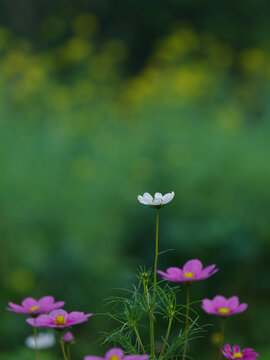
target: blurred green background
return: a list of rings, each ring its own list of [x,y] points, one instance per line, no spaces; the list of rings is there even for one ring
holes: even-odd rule
[[[1,296],[0,360],[34,359],[34,353],[24,347],[24,339],[32,330],[22,316],[4,311],[8,301],[19,303],[26,296],[54,295],[57,300],[66,300],[66,309],[97,313],[105,311],[102,299],[114,293],[113,288],[131,286],[139,265],[151,266],[153,262],[155,211],[139,204],[136,198],[137,194],[176,191],[175,200],[161,211],[160,226],[160,250],[175,249],[160,257],[159,268],[183,265],[189,258],[200,258],[206,266],[215,262],[221,270],[214,277],[194,287],[193,300],[220,294],[226,296],[239,295],[241,301],[250,303],[248,311],[228,320],[226,341],[246,347],[254,347],[265,360],[270,356],[269,333],[270,268],[269,264],[270,234],[270,168],[269,164],[270,108],[270,44],[269,1],[229,1],[143,0],[89,1],[0,0],[0,215],[0,268]],[[80,359],[87,354],[103,354],[106,348],[93,343],[101,333],[114,325],[104,318],[95,316],[87,323],[73,328],[77,341],[73,351],[76,359]],[[215,334],[218,330],[216,318],[204,315],[198,303],[195,308],[202,315],[201,322],[212,323],[206,339],[194,341],[191,355],[202,360],[216,357]],[[44,353],[44,360],[54,360],[61,357],[56,348]]]

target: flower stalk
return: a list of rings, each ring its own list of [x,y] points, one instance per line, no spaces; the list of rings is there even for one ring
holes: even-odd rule
[[[188,343],[189,329],[189,319],[190,301],[190,284],[186,284],[186,307],[185,324],[185,335],[184,348],[182,360],[185,360],[187,352]]]
[[[137,325],[133,324],[133,328],[135,333],[140,346],[143,353],[144,354],[146,354],[146,352],[143,345],[142,341],[136,326]]]
[[[35,348],[36,360],[39,360],[39,353],[37,341],[37,329],[35,325],[33,328],[33,329],[35,344]]]
[[[151,354],[151,360],[154,360],[154,313],[156,297],[156,286],[157,272],[158,252],[158,244],[159,224],[159,210],[157,207],[156,220],[156,231],[155,250],[154,273],[153,295],[153,297],[151,307],[149,312],[150,324],[150,334]]]
[[[158,360],[161,360],[164,352],[166,348],[170,332],[173,318],[173,314],[172,314],[169,320],[168,326],[166,334],[163,345],[161,352],[159,356]]]
[[[60,341],[63,355],[64,359],[64,360],[68,360],[67,353],[66,355],[65,347],[62,335],[62,331],[59,331]]]
[[[221,327],[220,338],[219,349],[218,360],[222,359],[221,358],[222,352],[221,352],[223,345],[224,341],[224,337],[225,323],[225,318],[224,316],[221,320]]]

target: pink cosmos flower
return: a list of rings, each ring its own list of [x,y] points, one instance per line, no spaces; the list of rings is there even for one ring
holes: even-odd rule
[[[38,317],[34,319],[33,318],[29,318],[26,320],[30,325],[38,327],[49,327],[59,329],[61,329],[84,322],[88,320],[88,317],[92,316],[94,314],[85,314],[82,312],[78,312],[76,311],[69,314],[64,310],[61,309],[52,311],[49,315],[41,315]]]
[[[45,296],[40,299],[41,300],[36,300],[32,298],[27,298],[22,301],[21,305],[18,305],[11,302],[8,303],[9,307],[6,310],[23,314],[30,314],[33,316],[38,316],[36,315],[47,313],[51,311],[62,307],[65,303],[64,301],[54,302],[54,297],[50,296]]]
[[[205,279],[216,273],[218,270],[215,264],[208,266],[203,269],[203,266],[200,260],[192,259],[185,263],[182,269],[176,267],[172,267],[168,268],[165,272],[159,270],[156,272],[162,275],[163,279],[173,282],[191,282]]]
[[[241,351],[240,347],[238,345],[234,345],[231,349],[231,346],[228,344],[226,344],[221,351],[225,358],[226,357],[227,359],[236,360],[234,359],[251,360],[256,360],[257,357],[259,357],[259,354],[255,352],[254,351],[252,348],[248,348],[244,349]]]
[[[240,313],[246,310],[248,306],[246,303],[239,304],[239,299],[236,295],[228,299],[222,296],[218,295],[213,298],[213,300],[205,299],[202,302],[202,307],[205,312],[209,314],[217,315],[225,317],[228,316],[238,313]]]
[[[95,356],[88,356],[84,357],[84,360],[147,360],[149,357],[149,355],[132,355],[124,356],[124,353],[122,349],[118,348],[113,348],[106,352],[106,353],[104,358]]]

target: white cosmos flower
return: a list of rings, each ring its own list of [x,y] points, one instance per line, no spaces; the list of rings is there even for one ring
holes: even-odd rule
[[[174,198],[175,193],[173,191],[170,193],[168,193],[163,196],[161,193],[155,193],[154,197],[153,197],[148,193],[147,192],[142,195],[144,196],[138,195],[138,199],[140,203],[154,207],[159,208],[168,203]]]
[[[39,333],[37,337],[37,345],[39,349],[46,349],[52,347],[54,344],[55,346],[55,337],[53,332],[45,332],[43,333]],[[32,349],[35,349],[35,340],[34,336],[28,336],[25,340],[25,342],[26,346]]]

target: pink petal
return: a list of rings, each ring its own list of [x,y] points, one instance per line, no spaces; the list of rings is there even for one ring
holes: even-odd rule
[[[30,310],[28,310],[28,311],[21,306],[18,305],[11,302],[8,303],[8,304],[10,308],[6,308],[6,310],[15,312],[23,314],[30,313]]]
[[[107,351],[105,355],[105,359],[108,360],[113,356],[115,355],[116,356],[120,359],[122,359],[122,358],[124,354],[123,350],[119,348],[113,348],[108,351]]]
[[[38,302],[34,299],[29,297],[29,298],[24,299],[22,302],[23,309],[24,308],[28,310],[30,310],[32,308],[36,306],[38,306]]]
[[[127,356],[126,356],[122,359],[127,360],[147,360],[149,357],[149,355],[129,355]]]
[[[65,317],[63,318],[67,318],[68,314],[65,310],[61,309],[56,309],[58,310],[54,310],[50,313],[50,317],[54,320],[57,316],[61,315]]]
[[[30,318],[26,319],[27,323],[28,323],[33,326],[40,327],[50,327],[55,324],[51,316],[49,315],[41,315],[36,318]]]
[[[213,304],[216,309],[223,308],[221,307],[226,307],[226,302],[227,302],[226,298],[220,295],[218,295],[214,297],[212,301],[213,301]]]
[[[216,310],[212,301],[208,299],[203,299],[202,303],[202,307],[204,311],[210,314],[215,314],[216,312]]]
[[[247,303],[243,303],[241,304],[232,312],[236,313],[240,313],[246,310],[248,306],[248,305]]]
[[[67,316],[66,321],[66,326],[73,325],[87,321],[88,319],[92,314],[85,314],[82,312],[72,312]]]
[[[216,273],[219,269],[215,268],[216,265],[214,264],[209,266],[208,266],[204,269],[202,271],[200,275],[200,279],[204,279],[209,277]]]
[[[164,280],[172,281],[174,282],[178,282],[182,280],[182,270],[176,267],[172,267],[168,268],[166,273],[159,270],[157,272],[161,275],[163,276]]]
[[[58,309],[65,305],[65,301],[58,301],[60,302],[56,302],[53,304],[47,306],[51,308],[50,309],[49,311],[51,310]]]
[[[227,303],[225,307],[226,307],[233,311],[234,310],[238,307],[239,303],[239,300],[237,296],[234,296],[232,297],[227,300]],[[237,352],[236,350],[235,352]]]
[[[54,297],[50,296],[45,296],[41,298],[38,302],[38,303],[40,306],[51,305],[54,303]]]
[[[193,273],[195,277],[199,275],[201,272],[203,267],[201,261],[197,259],[191,259],[193,260],[189,260],[183,267],[183,272],[184,274],[188,272],[189,272]]]
[[[241,350],[240,347],[238,345],[234,345],[233,348],[233,353],[238,353],[239,352],[240,354]]]

